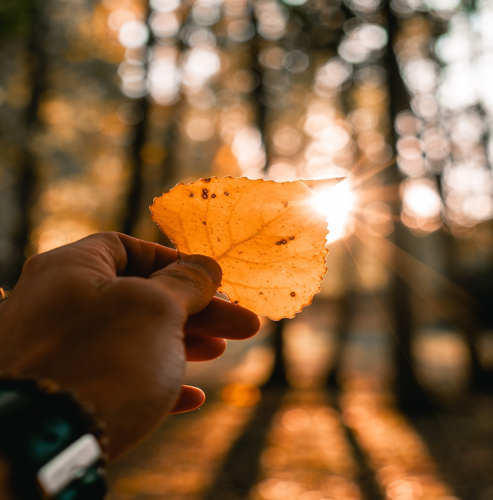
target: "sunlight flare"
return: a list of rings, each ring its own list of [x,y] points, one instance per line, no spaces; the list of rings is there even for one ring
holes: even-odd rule
[[[327,237],[327,242],[331,243],[352,233],[353,229],[353,216],[357,201],[357,195],[352,188],[351,180],[347,178],[335,186],[316,192],[311,201],[314,208],[318,212],[326,215],[329,226],[329,233]]]

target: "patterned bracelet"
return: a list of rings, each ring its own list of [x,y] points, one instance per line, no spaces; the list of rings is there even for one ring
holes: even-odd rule
[[[6,300],[10,297],[11,293],[11,291],[3,287],[0,287],[0,303],[4,302]]]
[[[13,374],[0,373],[0,450],[11,464],[13,472],[12,487],[15,497],[20,499],[94,500],[103,498],[106,490],[103,468],[107,458],[108,441],[105,435],[106,426],[103,422],[96,419],[94,409],[87,404],[79,400],[75,394],[62,390],[56,382],[48,379],[21,378]]]

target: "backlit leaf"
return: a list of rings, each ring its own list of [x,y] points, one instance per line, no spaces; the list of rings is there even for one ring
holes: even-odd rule
[[[325,258],[328,251],[325,245],[328,231],[326,217],[314,209],[312,201],[315,189],[337,184],[338,180],[279,182],[226,177],[199,180],[190,184],[180,184],[153,201],[151,208],[152,218],[176,246],[179,253],[207,255],[215,259],[222,267],[223,277],[219,291],[227,295],[231,301],[260,314],[276,320],[293,316],[312,301],[313,295],[320,290],[320,282],[326,271]]]

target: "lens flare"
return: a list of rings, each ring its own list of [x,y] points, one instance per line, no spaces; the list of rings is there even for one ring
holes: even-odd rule
[[[347,236],[353,232],[353,216],[357,201],[357,196],[352,188],[350,179],[346,179],[335,186],[315,193],[311,201],[314,209],[321,213],[326,215],[330,232],[327,237],[327,242],[330,243]]]

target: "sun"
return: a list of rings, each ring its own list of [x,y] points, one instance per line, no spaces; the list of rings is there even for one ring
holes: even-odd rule
[[[352,188],[351,178],[347,178],[333,187],[328,188],[315,192],[310,202],[316,211],[325,215],[328,222],[329,233],[327,237],[327,242],[330,243],[347,236],[352,233],[354,212],[357,204],[357,195]]]

